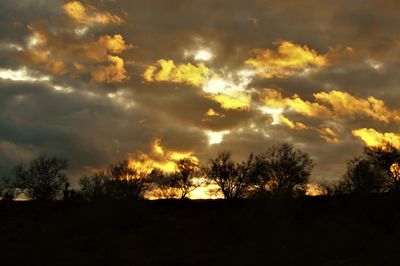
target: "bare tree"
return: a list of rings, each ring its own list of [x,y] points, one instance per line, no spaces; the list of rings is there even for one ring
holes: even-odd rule
[[[181,199],[185,199],[188,195],[191,192],[200,186],[200,183],[196,180],[199,176],[200,168],[197,162],[190,158],[185,158],[177,161],[177,169],[174,175],[174,179],[173,186],[179,190]]]
[[[266,153],[256,156],[251,175],[251,180],[253,185],[258,192],[266,193],[273,197],[293,197],[305,194],[309,177],[313,166],[313,161],[309,158],[308,154],[299,150],[295,150],[292,145],[285,143],[277,144],[268,149]]]
[[[159,174],[155,173],[152,182],[154,187],[153,190],[153,194],[157,194],[156,196],[160,198],[176,198],[185,199],[192,191],[201,186],[203,182],[200,182],[200,167],[197,161],[196,161],[191,158],[182,158],[176,163],[176,167],[175,172],[171,173],[163,173],[159,170]]]
[[[82,195],[83,199],[91,201],[96,201],[109,199],[108,190],[107,186],[111,180],[110,174],[105,171],[97,173],[90,176],[84,176],[80,178],[79,182],[81,195]]]
[[[176,187],[176,174],[174,173],[162,173],[164,172],[158,170],[158,171],[154,172],[151,182],[152,184],[151,195],[156,198],[160,199],[171,199],[178,198],[179,196],[179,191]]]
[[[215,158],[210,160],[208,166],[205,168],[206,176],[212,182],[218,185],[219,189],[223,194],[225,199],[232,199],[245,197],[248,191],[248,184],[247,180],[249,171],[251,166],[252,156],[250,157],[248,161],[238,164],[234,162],[231,158],[231,153],[226,151],[217,154],[219,155]]]
[[[22,164],[17,165],[13,170],[13,174],[15,178],[17,188],[31,199],[34,200],[44,200],[44,201],[56,199],[62,190],[67,180],[65,173],[63,172],[67,167],[67,161],[64,159],[43,155],[31,161],[29,166],[27,167]]]
[[[18,194],[18,191],[15,184],[14,180],[11,179],[6,177],[2,177],[1,179],[0,177],[0,199],[1,199],[5,201],[10,201],[14,199]]]
[[[143,165],[131,165],[127,159],[123,161],[110,167],[111,180],[108,187],[109,193],[113,199],[120,200],[128,200],[132,199],[134,200],[143,199],[145,193],[150,187],[150,182],[152,173],[151,169]]]

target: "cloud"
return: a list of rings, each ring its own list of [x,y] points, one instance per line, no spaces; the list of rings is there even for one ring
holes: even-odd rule
[[[379,147],[389,143],[396,147],[396,148],[400,148],[400,134],[394,133],[382,133],[372,128],[360,128],[362,129],[357,129],[352,131],[353,135],[359,138],[364,142],[366,146],[371,147]]]
[[[206,116],[211,117],[217,117],[221,116],[221,114],[215,111],[213,108],[209,108],[205,114]]]
[[[143,75],[144,80],[148,82],[162,82],[183,83],[190,84],[196,86],[201,86],[206,79],[210,72],[208,68],[201,63],[196,65],[189,64],[180,64],[176,65],[173,60],[169,60],[159,59],[157,63],[148,67],[145,71]]]
[[[338,143],[340,141],[336,132],[331,129],[332,128],[326,127],[322,127],[316,130],[320,133],[320,137],[327,141],[327,142],[334,143]]]
[[[378,121],[386,123],[392,121],[397,123],[400,122],[400,114],[398,110],[390,110],[383,101],[370,96],[365,99],[355,97],[347,92],[335,90],[327,92],[320,92],[312,94],[317,102],[311,102],[301,99],[299,95],[295,94],[290,98],[283,97],[281,92],[275,89],[266,89],[263,93],[262,101],[266,106],[274,108],[280,108],[292,112],[298,113],[307,117],[314,117],[322,119],[326,118],[333,119],[355,119],[356,116],[366,116]]]
[[[194,161],[198,163],[198,157],[193,156],[193,152],[189,151],[177,151],[166,149],[161,143],[161,139],[157,138],[151,143],[152,153],[148,154],[142,152],[138,154],[132,155],[129,161],[131,165],[140,169],[147,169],[149,172],[153,169],[157,168],[165,172],[170,173],[176,171],[176,163],[180,160],[185,158],[189,158]]]
[[[292,129],[304,130],[309,128],[308,127],[308,126],[300,122],[295,122],[286,117],[282,114],[280,114],[277,116],[277,120],[276,123],[282,123]]]
[[[121,24],[124,20],[118,16],[112,14],[108,12],[99,12],[94,6],[90,5],[85,5],[78,1],[70,1],[63,5],[64,12],[72,19],[77,23],[88,24]]]
[[[210,99],[211,99],[219,103],[220,103],[221,107],[225,109],[243,110],[247,110],[249,108],[250,102],[250,95],[245,93],[238,92],[233,95],[225,94],[222,93],[218,94],[211,94],[209,95]]]
[[[253,49],[252,52],[253,56],[245,61],[246,64],[256,68],[259,72],[259,76],[266,78],[278,77],[283,78],[290,75],[298,73],[306,73],[309,71],[324,67],[328,65],[328,61],[326,55],[320,55],[314,50],[306,46],[301,46],[292,42],[286,41],[280,41],[273,43],[278,46],[276,51],[269,49]]]
[[[352,118],[356,115],[365,115],[371,118],[381,122],[388,123],[391,121],[396,122],[400,122],[400,112],[396,110],[389,110],[383,101],[375,98],[371,96],[365,99],[357,98],[346,92],[334,90],[329,92],[323,92],[315,93],[314,96],[317,100],[327,105],[330,105],[333,110],[337,116],[343,116]]]
[[[306,100],[301,99],[299,95],[295,94],[290,98],[283,97],[282,93],[275,89],[265,89],[263,93],[262,100],[263,104],[268,107],[286,109],[290,111],[298,113],[308,117],[317,117],[321,118],[334,116],[331,112],[327,107],[314,102],[304,101]]]
[[[51,32],[50,25],[43,23],[31,23],[28,27],[31,32],[31,36],[28,40],[28,47],[23,53],[26,61],[32,64],[38,65],[50,73],[60,76],[68,75],[74,77],[88,74],[92,77],[90,81],[102,83],[120,83],[127,80],[128,76],[124,60],[121,56],[115,56],[133,47],[131,44],[127,44],[121,34],[108,35],[104,35],[97,38],[97,40],[86,40],[74,35],[61,36]],[[65,45],[61,39],[65,37],[69,38],[69,45]]]
[[[108,58],[109,63],[110,61],[110,66],[106,66],[98,67],[98,68],[91,71],[92,79],[90,79],[94,82],[105,83],[120,83],[124,81],[128,78],[127,73],[127,72],[124,67],[124,60],[117,56],[113,56],[109,55]]]

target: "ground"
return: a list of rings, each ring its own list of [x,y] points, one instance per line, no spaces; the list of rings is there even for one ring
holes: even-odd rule
[[[400,265],[400,196],[383,194],[363,197],[308,197],[285,201],[259,200],[223,201],[177,201],[109,202],[88,203],[82,202],[0,202],[0,265],[195,265]]]

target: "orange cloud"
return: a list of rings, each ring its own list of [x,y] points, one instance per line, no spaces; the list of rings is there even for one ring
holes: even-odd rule
[[[282,114],[279,114],[277,117],[277,121],[279,121],[279,123],[282,123],[292,129],[302,130],[307,129],[308,129],[308,126],[300,122],[296,122],[291,120]]]
[[[110,52],[113,53],[120,53],[131,48],[133,46],[130,44],[126,44],[123,38],[120,34],[115,34],[114,36],[104,35],[106,36],[101,36],[98,41],[99,45],[105,49],[105,50]]]
[[[264,92],[262,101],[265,106],[282,109],[285,111],[290,111],[301,114],[307,117],[326,118],[334,119],[343,118],[349,118],[353,119],[356,115],[364,115],[381,122],[387,123],[391,121],[400,122],[400,112],[397,110],[391,110],[387,108],[384,102],[371,96],[365,99],[357,98],[346,92],[335,90],[324,92],[314,93],[314,97],[317,102],[311,102],[301,99],[299,95],[295,94],[289,98],[283,97],[280,91],[273,89],[266,89]]]
[[[117,56],[113,56],[109,55],[108,60],[111,64],[108,66],[103,66],[98,69],[93,70],[91,73],[93,82],[106,83],[120,83],[124,81],[128,78],[127,73],[127,72],[124,67],[124,60]]]
[[[371,147],[380,147],[385,145],[388,143],[392,144],[395,147],[400,149],[400,134],[392,133],[382,133],[374,129],[370,128],[363,128],[361,129],[357,129],[352,131],[353,135],[359,138],[364,142],[366,146]]]
[[[339,141],[339,139],[336,132],[334,132],[331,128],[327,127],[323,127],[316,130],[320,133],[320,137],[328,142],[333,143],[338,143]]]
[[[368,116],[378,121],[387,123],[391,121],[400,122],[400,115],[398,111],[390,111],[382,100],[379,100],[371,96],[366,99],[357,98],[353,96],[346,92],[334,90],[329,92],[325,92],[315,93],[314,96],[317,100],[325,104],[330,105],[334,112],[339,116],[344,116],[354,118],[355,115],[359,114],[363,114]]]
[[[116,34],[113,36],[106,35],[99,37],[97,41],[86,43],[78,43],[71,46],[70,50],[82,53],[86,55],[87,59],[93,60],[99,62],[103,61],[108,60],[108,54],[119,54],[126,50],[127,50],[133,47],[131,44],[126,44],[122,36],[118,34]]]
[[[152,153],[148,154],[142,153],[130,159],[130,164],[139,168],[145,168],[149,171],[155,168],[161,169],[162,171],[170,173],[176,171],[176,163],[180,160],[185,158],[189,158],[194,161],[199,162],[198,158],[193,155],[193,152],[189,151],[176,151],[167,149],[161,145],[161,140],[157,138],[153,141],[151,145],[152,149]]]
[[[295,94],[290,98],[284,98],[281,93],[277,90],[273,89],[265,89],[263,96],[263,102],[266,106],[274,108],[286,109],[290,111],[296,112],[308,117],[328,117],[332,116],[331,111],[326,107],[318,103],[314,103],[300,99],[299,95]]]
[[[222,115],[214,110],[215,109],[210,108],[205,114],[205,116],[214,117],[218,117]]]
[[[143,74],[143,78],[148,82],[164,82],[183,83],[190,84],[196,86],[200,86],[206,79],[210,71],[207,67],[202,64],[193,65],[189,63],[187,64],[180,64],[176,65],[173,60],[166,60],[162,59],[157,61],[157,63],[148,67]]]
[[[60,42],[59,37],[48,29],[47,24],[38,24],[33,23],[27,27],[32,31],[32,35],[28,42],[28,48],[25,52],[26,58],[28,62],[41,66],[47,71],[56,75],[64,75],[69,74],[74,77],[84,74],[90,74],[93,82],[120,83],[129,78],[125,67],[125,61],[119,56],[114,56],[133,47],[131,44],[127,44],[122,36],[118,34],[112,36],[108,35],[100,36],[97,40],[88,42],[78,39],[72,39],[67,46]]]
[[[90,5],[85,5],[78,1],[71,1],[63,5],[63,9],[66,14],[77,23],[88,24],[98,23],[99,24],[121,24],[123,21],[123,19],[119,17],[108,12],[100,12],[94,7]]]
[[[243,92],[238,92],[233,95],[225,94],[209,94],[207,97],[215,101],[220,104],[223,109],[227,109],[227,110],[231,109],[236,110],[247,110],[250,108],[251,96],[250,94]]]
[[[314,127],[310,127],[298,122],[293,121],[286,117],[283,113],[288,112],[294,112],[309,117],[326,120],[353,119],[357,116],[364,115],[381,122],[388,123],[392,121],[397,123],[400,122],[400,112],[397,110],[390,110],[383,101],[370,96],[365,99],[356,97],[346,92],[335,90],[324,92],[314,93],[315,102],[311,102],[303,100],[296,94],[291,97],[283,97],[280,91],[273,89],[265,89],[262,100],[263,105],[258,107],[262,112],[274,115],[274,120],[272,124],[283,124],[293,129],[310,129],[319,133],[321,138],[328,142],[335,143],[340,142],[337,133],[332,129],[326,126]],[[378,146],[385,142],[400,143],[400,136],[393,133],[380,133],[372,129],[353,130],[353,134],[361,139],[369,146]],[[276,110],[275,116],[271,110]]]
[[[273,43],[278,46],[276,51],[269,49],[255,49],[252,51],[253,57],[245,61],[245,64],[252,66],[259,70],[259,74],[261,77],[268,78],[277,77],[282,78],[297,73],[306,73],[309,71],[324,67],[328,65],[327,55],[319,55],[315,50],[311,49],[306,46],[302,46],[288,41],[281,41]]]

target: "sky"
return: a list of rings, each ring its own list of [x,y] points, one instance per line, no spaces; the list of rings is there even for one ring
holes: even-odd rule
[[[26,162],[42,154],[61,156],[69,160],[69,175],[73,183],[82,175],[97,171],[126,158],[136,161],[146,160],[161,168],[172,170],[177,159],[190,156],[204,163],[220,151],[230,150],[236,160],[244,160],[251,152],[259,154],[275,143],[287,142],[309,154],[316,164],[310,181],[318,183],[335,180],[343,175],[348,160],[362,153],[364,146],[379,146],[387,140],[400,148],[400,82],[400,29],[399,2],[395,0],[370,1],[366,0],[310,1],[224,0],[117,0],[77,1],[35,0],[1,0],[0,5],[0,174],[6,175],[16,162]]]

